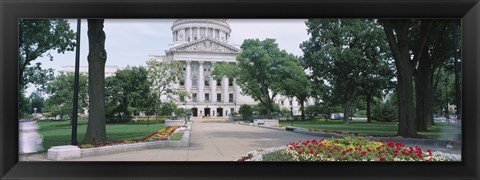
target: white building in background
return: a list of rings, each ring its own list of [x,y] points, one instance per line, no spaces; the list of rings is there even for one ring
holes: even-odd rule
[[[240,87],[236,84],[235,79],[224,78],[221,80],[213,80],[211,72],[214,64],[219,62],[236,63],[236,56],[242,51],[239,47],[229,43],[231,29],[226,19],[178,19],[173,24],[171,28],[173,37],[173,43],[169,49],[165,51],[165,55],[150,55],[148,61],[161,61],[166,62],[179,61],[183,63],[185,77],[176,84],[172,84],[173,87],[190,93],[191,99],[175,99],[177,106],[192,109],[192,115],[195,117],[224,117],[228,115],[232,112],[238,112],[241,105],[245,104],[254,105],[258,103],[248,96],[242,95]],[[282,97],[277,97],[274,101],[282,107],[290,109],[293,105],[293,113],[296,115],[300,114],[298,100]]]
[[[115,74],[116,71],[119,70],[124,69],[123,67],[119,67],[115,65],[106,65],[105,68],[105,77],[109,77]],[[75,66],[62,66],[60,70],[57,71],[60,73],[74,73],[75,71]],[[82,73],[87,74],[88,72],[88,66],[80,66],[79,69],[79,73]]]

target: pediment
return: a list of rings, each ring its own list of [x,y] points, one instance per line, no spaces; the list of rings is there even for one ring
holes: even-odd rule
[[[198,40],[178,46],[172,48],[170,51],[177,52],[200,52],[219,53],[236,53],[234,54],[240,53],[240,49],[237,48],[233,46],[210,38],[204,38],[199,40]]]

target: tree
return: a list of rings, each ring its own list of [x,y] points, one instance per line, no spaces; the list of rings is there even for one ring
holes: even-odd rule
[[[432,28],[433,20],[427,19],[414,20],[410,19],[381,19],[380,21],[383,26],[391,51],[395,61],[396,69],[397,86],[398,110],[399,121],[398,136],[417,136],[417,127],[414,116],[413,89],[413,80],[414,71],[420,60]],[[413,28],[413,23],[418,23],[417,35],[411,32],[416,30]],[[415,42],[409,42],[413,40]]]
[[[61,74],[57,76],[54,80],[48,83],[46,92],[48,93],[49,97],[46,101],[46,105],[45,110],[49,112],[55,116],[60,115],[62,120],[65,115],[71,115],[73,107],[73,98],[74,94],[72,90],[74,86],[74,73],[64,73],[66,74]],[[80,105],[78,107],[78,112],[82,112],[84,108],[88,107],[87,84],[88,76],[84,74],[80,74],[79,79],[79,101]]]
[[[104,19],[88,19],[88,37],[89,41],[88,68],[88,84],[89,106],[89,119],[85,136],[84,143],[89,144],[96,144],[106,142],[107,138],[106,139],[105,100],[105,65],[107,58],[107,53],[105,49],[105,33],[103,30]]]
[[[42,113],[43,111],[44,104],[45,100],[40,94],[38,91],[36,92],[32,92],[29,97],[30,101],[31,108],[30,106],[30,108],[32,113],[35,113],[34,109],[36,108],[36,113]]]
[[[54,75],[52,68],[46,69],[41,69],[41,62],[31,64],[40,57],[47,56],[53,61],[53,57],[49,51],[53,50],[57,50],[58,53],[63,53],[66,51],[73,51],[75,43],[74,44],[75,33],[71,30],[67,21],[62,19],[19,19],[19,72],[18,76],[20,89],[25,89],[27,84],[31,83],[36,86],[41,88],[41,90],[45,90],[47,82],[52,80]],[[21,103],[25,101],[20,101],[20,106],[25,106]],[[20,109],[20,114],[22,114],[22,109]]]
[[[425,47],[422,52],[422,57],[419,61],[418,66],[414,71],[415,93],[415,120],[417,124],[417,131],[427,131],[427,127],[431,126],[433,122],[433,110],[434,88],[434,73],[439,68],[447,65],[448,61],[452,60],[454,56],[454,51],[459,54],[459,49],[452,50],[454,47],[452,41],[453,37],[452,32],[454,28],[460,29],[460,23],[456,23],[456,27],[452,27],[452,20],[434,20],[433,25],[436,27],[432,29],[430,35],[427,40]],[[455,36],[460,36],[460,34],[455,34]],[[456,47],[460,47],[460,45],[456,45]],[[456,31],[460,33],[460,30]]]
[[[379,26],[376,26],[374,21],[365,19],[309,19],[306,23],[308,29],[308,33],[312,35],[309,40],[302,43],[301,47],[304,53],[303,61],[311,72],[311,77],[316,85],[313,87],[319,87],[320,91],[311,94],[316,94],[321,93],[322,99],[330,104],[342,103],[344,115],[343,119],[344,123],[348,123],[351,111],[352,104],[359,95],[365,94],[367,99],[371,99],[372,96],[376,95],[372,89],[377,88],[382,91],[383,86],[378,86],[375,79],[381,77],[379,83],[384,83],[390,79],[386,73],[377,73],[381,71],[379,70],[388,72],[388,64],[380,62],[386,57],[384,36]],[[367,104],[371,103],[367,100]]]
[[[283,62],[278,71],[280,72],[280,79],[282,79],[280,83],[280,93],[288,97],[296,97],[300,104],[301,108],[300,107],[301,113],[301,119],[305,121],[305,102],[310,95],[311,91],[311,82],[308,78],[305,72],[303,67],[301,66],[298,58],[292,55],[288,55]]]
[[[243,118],[243,120],[247,120],[248,117],[252,116],[253,112],[253,108],[250,105],[244,104],[240,106],[239,110],[239,114],[241,114]]]
[[[279,70],[284,60],[290,56],[285,50],[281,51],[274,39],[266,39],[262,41],[255,39],[245,39],[241,46],[242,52],[237,57],[236,64],[220,63],[216,63],[213,72],[212,72],[214,79],[220,79],[224,77],[235,78],[237,83],[242,90],[242,94],[251,96],[255,100],[260,102],[265,107],[267,118],[272,118],[272,114],[273,98],[277,96],[280,90],[280,83],[281,81],[280,76],[281,72]]]
[[[183,69],[182,71],[183,66],[180,62],[176,61],[166,62],[161,61],[157,61],[153,59],[150,59],[147,64],[148,66],[147,73],[148,71],[148,77],[152,91],[158,96],[157,103],[155,110],[157,117],[161,112],[162,102],[162,98],[165,98],[168,102],[168,99],[172,100],[174,95],[184,96],[188,96],[188,93],[178,91],[178,90],[174,89],[173,84],[178,82],[181,77],[182,79],[183,73]]]
[[[148,111],[148,107],[155,105],[149,99],[152,97],[156,97],[151,91],[150,84],[148,80],[148,74],[146,68],[142,67],[126,67],[128,68],[117,71],[114,76],[108,77],[105,82],[106,86],[106,94],[107,114],[111,117],[116,115],[117,118],[112,119],[115,121],[125,122],[131,120],[131,114],[137,114],[140,112],[144,112]]]

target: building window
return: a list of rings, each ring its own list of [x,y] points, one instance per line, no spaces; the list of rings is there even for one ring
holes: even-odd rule
[[[282,105],[284,105],[284,101],[282,99],[281,104]]]
[[[198,64],[196,63],[191,63],[191,71],[198,71]]]
[[[210,82],[209,84],[210,80],[208,76],[205,76],[205,86],[210,86]]]
[[[209,93],[205,93],[205,102],[209,102],[210,100]]]
[[[192,84],[193,86],[197,86],[197,78],[198,77],[194,76],[192,78]]]
[[[229,78],[228,82],[229,86],[233,86],[233,78]]]
[[[289,102],[290,104],[291,107],[293,103],[292,102],[292,101]]]
[[[183,86],[185,85],[185,80],[183,79],[180,80],[180,85]]]
[[[198,94],[194,93],[192,95],[192,100],[193,102],[197,102],[197,95]]]
[[[232,103],[233,103],[233,94],[229,94],[229,102]]]
[[[221,102],[222,98],[220,93],[218,93],[217,96],[217,102]]]
[[[216,80],[216,86],[221,86],[221,80]]]
[[[185,96],[180,96],[180,102],[185,102]]]

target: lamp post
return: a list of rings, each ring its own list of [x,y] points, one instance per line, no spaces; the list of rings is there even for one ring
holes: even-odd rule
[[[81,19],[77,19],[77,23],[76,44],[76,48],[75,63],[74,84],[74,95],[73,100],[72,121],[72,130],[71,141],[71,145],[76,145],[78,144],[77,137],[77,129],[78,109],[78,104],[79,84],[79,67],[80,61],[79,63],[80,55],[80,45],[81,23]]]
[[[184,113],[185,123],[187,123],[187,111],[186,107],[187,101],[185,100],[183,104],[184,106]]]
[[[445,100],[446,104],[445,113],[447,124],[448,125],[450,125],[449,115],[448,102],[448,74],[447,77],[445,79]]]
[[[290,103],[291,117],[291,126],[293,126],[294,117],[293,114],[293,97],[290,97]]]
[[[236,101],[234,101],[234,110],[232,114],[233,118],[233,121],[235,121],[235,117],[236,107]]]

